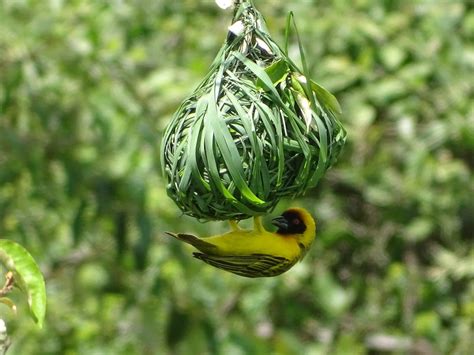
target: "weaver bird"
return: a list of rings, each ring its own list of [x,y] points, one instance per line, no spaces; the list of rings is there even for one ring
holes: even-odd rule
[[[190,234],[177,234],[166,232],[170,236],[194,246],[200,252],[194,252],[193,256],[213,266],[241,276],[254,278],[275,276],[284,273],[303,258],[310,247],[316,235],[316,224],[310,213],[303,208],[292,208],[287,210],[280,216],[273,219],[271,223],[279,228],[276,232],[268,232],[262,225],[261,217],[254,217],[254,230],[246,230],[239,228],[236,221],[230,221],[232,230],[224,234],[204,238],[200,238]]]

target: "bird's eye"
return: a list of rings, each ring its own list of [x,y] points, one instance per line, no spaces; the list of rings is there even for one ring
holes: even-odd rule
[[[294,224],[292,225],[299,225],[301,221],[298,219],[293,219],[292,223]]]

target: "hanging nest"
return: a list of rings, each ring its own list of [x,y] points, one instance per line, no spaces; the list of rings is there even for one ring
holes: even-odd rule
[[[167,192],[185,214],[207,220],[242,219],[270,212],[282,197],[293,197],[301,195],[309,188],[314,187],[325,172],[335,161],[345,142],[345,132],[339,121],[340,108],[334,96],[314,82],[295,65],[288,56],[270,37],[265,27],[263,17],[248,0],[236,6],[233,23],[230,27],[227,39],[213,63],[206,77],[193,93],[179,107],[166,130],[162,145],[162,162],[163,172],[167,180]],[[303,68],[307,66],[300,46]]]

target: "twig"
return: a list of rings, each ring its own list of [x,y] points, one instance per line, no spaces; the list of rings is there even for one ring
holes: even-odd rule
[[[13,289],[14,283],[14,277],[13,272],[9,271],[10,272],[7,272],[5,276],[6,280],[4,285],[0,291],[0,297],[2,297],[9,293]]]

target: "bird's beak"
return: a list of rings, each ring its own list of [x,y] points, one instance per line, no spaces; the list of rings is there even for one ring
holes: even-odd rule
[[[272,220],[272,224],[282,230],[284,230],[288,229],[288,222],[285,217],[281,216],[277,217]]]

